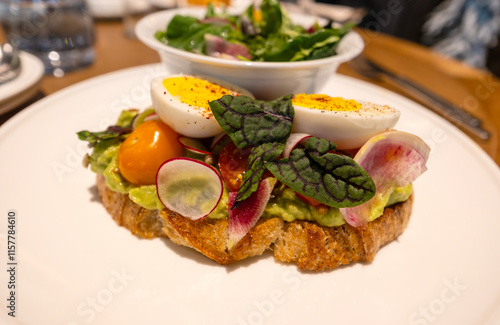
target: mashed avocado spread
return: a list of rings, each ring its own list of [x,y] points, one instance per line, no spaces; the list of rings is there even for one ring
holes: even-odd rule
[[[155,185],[147,185],[137,186],[130,183],[123,178],[119,172],[117,165],[117,158],[118,150],[121,144],[121,140],[115,138],[98,142],[89,158],[90,167],[92,171],[104,175],[107,186],[112,190],[124,194],[128,194],[130,199],[135,203],[149,210],[165,208],[158,197]],[[293,190],[283,185],[277,185],[273,191],[273,195],[263,213],[263,217],[280,217],[289,222],[296,220],[303,220],[314,221],[323,226],[333,227],[343,225],[345,221],[337,208],[323,206],[314,207],[298,198]],[[412,192],[412,184],[407,186],[395,188],[390,195],[384,197],[376,195],[373,199],[377,202],[371,213],[370,222],[382,215],[385,207],[408,199]],[[208,217],[218,219],[227,217],[228,194],[225,188],[223,196],[215,210]],[[129,111],[124,111],[116,124],[124,127],[130,125],[137,112]]]

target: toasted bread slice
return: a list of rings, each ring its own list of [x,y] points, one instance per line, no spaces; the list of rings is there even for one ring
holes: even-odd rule
[[[347,224],[336,227],[324,227],[312,222],[304,221],[285,222],[279,218],[261,218],[245,237],[229,252],[226,247],[226,231],[228,223],[227,219],[214,219],[206,218],[194,221],[166,209],[161,211],[144,209],[133,202],[127,196],[109,189],[102,175],[97,175],[97,189],[103,205],[117,223],[128,229],[134,234],[144,238],[167,237],[177,244],[193,248],[218,263],[226,265],[246,258],[263,254],[267,250],[273,251],[276,260],[297,264],[298,268],[304,270],[319,271],[332,269],[338,266],[360,261],[372,261],[380,247],[392,241],[402,233],[409,223],[413,201],[413,195],[406,201],[385,208],[383,215],[363,228],[356,228]]]

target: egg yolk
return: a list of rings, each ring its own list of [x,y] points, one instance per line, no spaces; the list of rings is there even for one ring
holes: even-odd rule
[[[202,110],[201,113],[208,118],[212,117],[212,113],[209,107],[209,102],[220,98],[224,95],[233,95],[236,93],[223,87],[205,80],[186,76],[181,77],[176,77],[168,78],[163,81],[163,84],[167,91],[173,96],[178,98],[181,102]]]
[[[353,100],[347,100],[343,98],[339,97],[331,97],[327,95],[319,94],[298,94],[292,99],[292,103],[295,105],[315,109],[333,111],[353,111],[361,109],[361,104]]]
[[[183,153],[183,147],[177,140],[178,134],[168,126],[162,122],[157,120],[150,120],[139,125],[125,140],[120,146],[117,158],[118,169],[123,177],[128,181],[134,184],[141,185],[150,185],[156,183],[156,175],[157,171],[163,162],[169,159],[181,156]]]

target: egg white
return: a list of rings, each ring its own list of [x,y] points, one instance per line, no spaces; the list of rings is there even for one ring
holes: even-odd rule
[[[383,131],[391,129],[395,126],[400,116],[399,111],[386,105],[382,105],[366,102],[358,101],[361,105],[361,109],[353,111],[329,111],[304,107],[294,104],[295,114],[292,132],[305,133],[334,142],[338,149],[355,149],[360,147],[373,136]]]
[[[153,106],[160,119],[178,133],[187,137],[202,138],[212,137],[224,132],[213,115],[207,116],[204,108],[194,107],[185,103],[181,102],[179,96],[174,96],[170,94],[163,84],[163,81],[168,78],[181,77],[191,77],[205,80],[223,87],[233,92],[254,98],[250,92],[243,88],[228,82],[212,78],[186,75],[177,74],[156,78],[151,81],[151,98]]]

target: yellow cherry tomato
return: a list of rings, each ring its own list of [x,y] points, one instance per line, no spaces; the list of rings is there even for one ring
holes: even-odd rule
[[[162,122],[157,120],[150,120],[139,125],[127,138],[120,147],[117,158],[118,168],[123,177],[128,181],[134,184],[141,185],[146,185],[155,184],[157,171],[162,163],[169,159],[181,156],[183,152],[183,148],[177,139],[178,134],[168,126]]]

